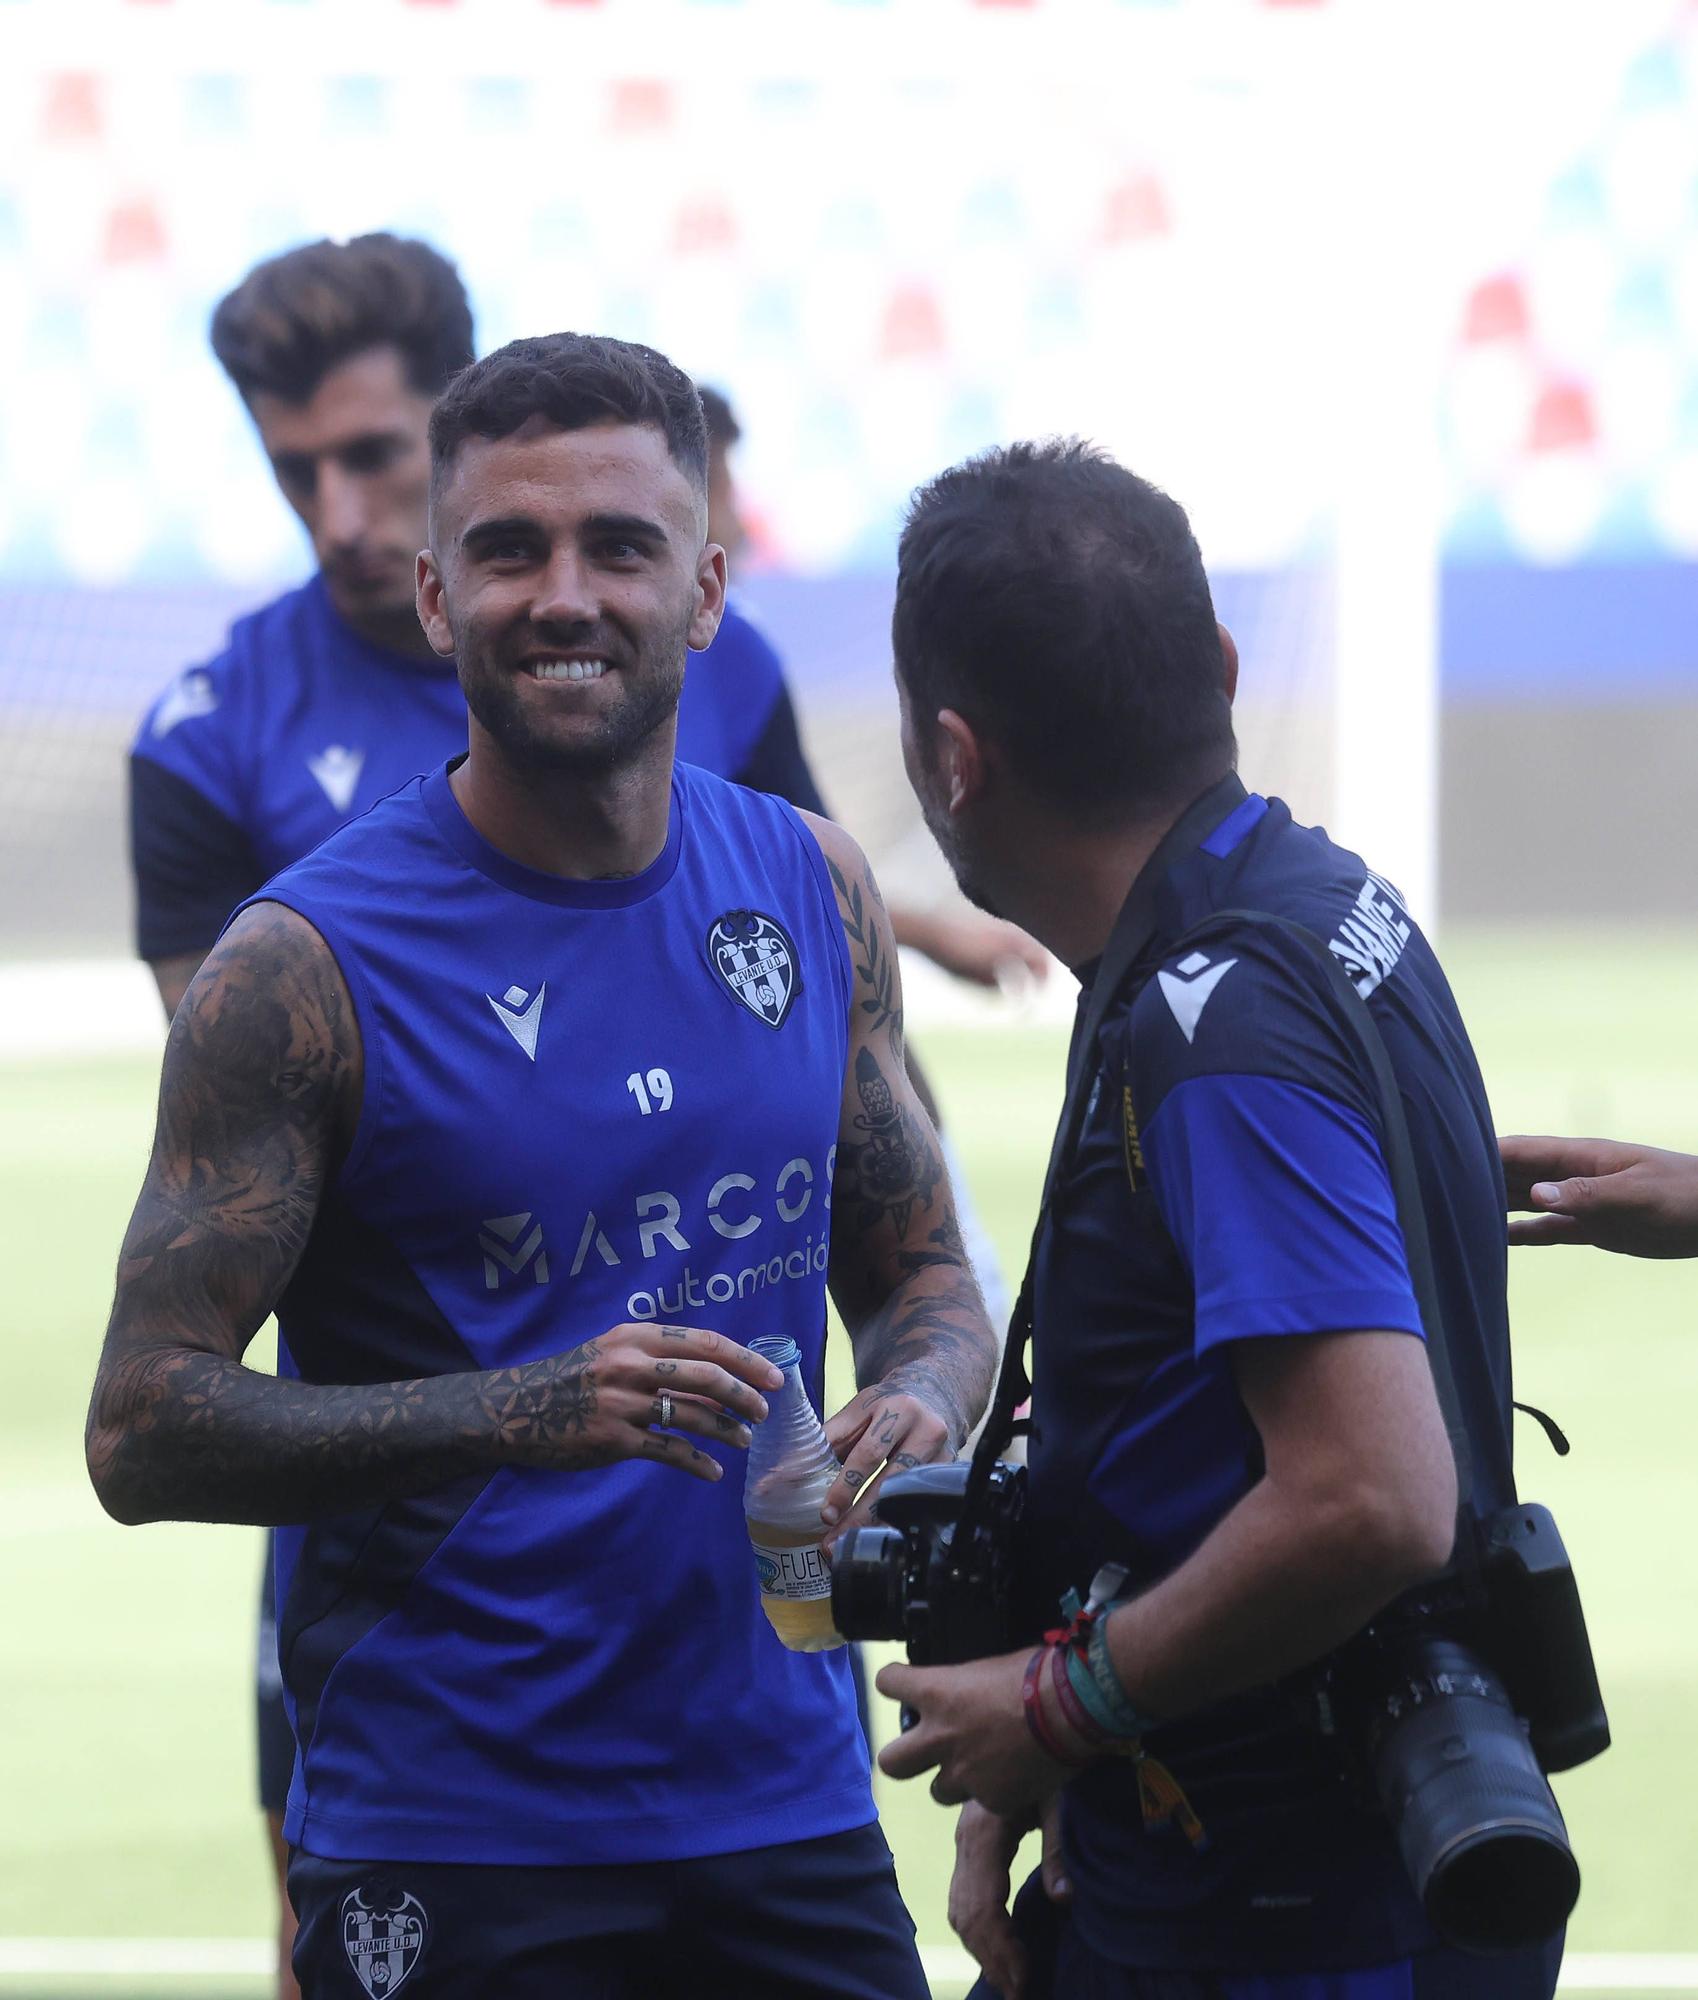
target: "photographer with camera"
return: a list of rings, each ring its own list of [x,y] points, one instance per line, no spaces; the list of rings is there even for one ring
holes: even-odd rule
[[[905,1731],[880,1757],[894,1778],[930,1772],[940,1802],[962,1803],[951,1919],[983,1967],[980,2000],[1405,2000],[1412,1995],[1549,1996],[1577,1879],[1554,1804],[1493,1663],[1462,1645],[1473,1595],[1451,1558],[1514,1501],[1502,1178],[1483,1083],[1443,973],[1395,890],[1357,859],[1238,781],[1231,711],[1237,668],[1183,510],[1087,445],[1014,445],[945,472],[918,493],[903,534],[893,634],[906,766],[930,826],[969,897],[1027,929],[1076,970],[1083,987],[1063,1121],[1028,1281],[1033,1390],[1027,1485],[1003,1468],[940,1536],[920,1519],[959,1468],[934,1468],[886,1487],[882,1520],[840,1549],[834,1603],[910,1640],[910,1658],[966,1664],[888,1666],[878,1686],[905,1705]],[[1044,1816],[1047,1866],[1005,1910],[1015,1845]],[[1473,1876],[1466,1861],[1512,1823],[1527,1871]],[[1429,1921],[1442,1889],[1458,1932],[1500,1948],[1489,1960],[1445,1947]],[[1553,1530],[1515,1570],[1572,1583]],[[992,1611],[1006,1540],[1013,1612],[998,1638]],[[1543,1510],[1514,1508],[1507,1534],[1543,1534]],[[1024,1384],[1005,1376],[996,1409],[1007,1418]]]

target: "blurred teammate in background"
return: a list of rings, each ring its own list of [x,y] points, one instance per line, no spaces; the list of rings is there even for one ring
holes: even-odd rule
[[[460,377],[432,416],[431,548],[419,561],[419,611],[438,653],[455,656],[471,708],[470,751],[385,801],[246,903],[191,984],[171,1026],[155,1150],[127,1241],[88,1427],[90,1473],[115,1516],[295,1522],[278,1536],[285,1670],[301,1744],[287,1818],[301,1983],[313,1995],[412,1982],[427,1997],[799,1993],[917,2000],[926,1987],[879,1830],[842,1655],[786,1653],[761,1611],[736,1468],[777,1374],[730,1333],[789,1333],[815,1382],[823,1362],[826,1180],[830,1176],[829,1278],[864,1386],[828,1427],[844,1467],[820,1518],[837,1519],[880,1466],[951,1456],[982,1409],[995,1356],[927,1119],[903,1071],[900,984],[877,884],[842,830],[673,759],[686,652],[707,649],[724,603],[724,553],[705,539],[706,439],[694,386],[659,354],[623,343],[563,335],[512,344]],[[270,1307],[278,1309],[280,1380],[240,1365]],[[695,1324],[669,1325],[672,1288]]]
[[[210,333],[215,354],[249,410],[280,490],[305,527],[318,569],[312,578],[236,624],[224,653],[176,679],[141,723],[129,764],[138,943],[170,1014],[233,908],[272,875],[405,781],[465,744],[465,706],[452,668],[432,654],[413,608],[413,574],[428,505],[428,412],[450,378],[474,358],[470,304],[454,266],[424,243],[376,234],[305,246],[258,265],[216,308]]]
[[[1663,1259],[1698,1257],[1698,1157],[1656,1148],[1606,1140],[1519,1135],[1500,1139],[1510,1211],[1509,1240],[1514,1245],[1585,1244],[1624,1254]]]

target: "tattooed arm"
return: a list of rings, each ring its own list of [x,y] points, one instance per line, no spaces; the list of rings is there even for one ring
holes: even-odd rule
[[[190,985],[169,1034],[153,1153],[121,1254],[116,1297],[93,1392],[86,1441],[90,1475],[106,1510],[127,1523],[172,1517],[281,1524],[427,1490],[466,1472],[511,1464],[580,1468],[645,1455],[712,1481],[721,1467],[679,1431],[746,1445],[749,1433],[721,1404],[758,1419],[766,1407],[750,1385],[771,1386],[776,1370],[721,1336],[679,1327],[622,1325],[563,1354],[506,1369],[373,1385],[319,1385],[272,1377],[241,1365],[244,1352],[300,1262],[325,1188],[357,1124],[364,1064],[352,1002],[331,952],[306,920],[277,904],[259,904],[240,915]],[[677,1430],[648,1427],[664,1413]]]
[[[821,847],[835,888],[853,972],[848,1058],[833,1185],[830,1287],[853,1344],[860,1393],[826,1427],[845,1469],[826,1502],[831,1521],[866,1493],[882,1465],[900,1468],[956,1455],[982,1412],[993,1380],[998,1349],[962,1244],[933,1122],[915,1091],[905,1061],[900,975],[890,921],[869,866],[854,841],[832,822],[805,815]]]

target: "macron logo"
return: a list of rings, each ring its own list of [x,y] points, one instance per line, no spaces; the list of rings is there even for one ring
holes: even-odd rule
[[[546,987],[546,982],[533,997],[523,988],[515,984],[509,987],[501,999],[486,995],[489,1004],[528,1058],[534,1062]]]
[[[350,808],[365,760],[365,752],[340,745],[332,745],[308,760],[308,768],[332,805],[339,812],[346,813]]]
[[[203,671],[192,670],[181,675],[162,698],[154,716],[151,733],[157,739],[165,737],[182,722],[212,713],[218,706],[218,699],[209,676]]]
[[[1157,973],[1159,986],[1188,1043],[1193,1043],[1202,1011],[1220,982],[1238,961],[1231,959],[1212,964],[1203,953],[1193,952],[1181,961],[1174,972],[1163,970]]]

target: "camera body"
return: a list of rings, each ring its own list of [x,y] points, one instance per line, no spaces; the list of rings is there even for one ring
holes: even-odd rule
[[[1288,1685],[1352,1780],[1377,1799],[1399,1844],[1407,1873],[1439,1935],[1462,1949],[1482,1953],[1520,1950],[1556,1933],[1578,1898],[1579,1873],[1544,1773],[1570,1768],[1607,1748],[1609,1733],[1573,1573],[1553,1519],[1545,1508],[1523,1503],[1469,1527],[1472,1541],[1452,1567],[1386,1609],[1364,1632]],[[880,1522],[846,1536],[833,1564],[832,1606],[835,1629],[852,1639],[901,1639],[915,1665],[951,1664],[1005,1651],[1034,1634],[1019,1608],[1030,1601],[1018,1575],[1026,1472],[999,1460],[968,1507],[972,1468],[960,1461],[892,1476],[879,1493]]]
[[[1016,1644],[1016,1570],[1026,1491],[1026,1469],[999,1460],[991,1467],[981,1503],[970,1520],[964,1511],[972,1467],[961,1460],[890,1475],[878,1492],[879,1523],[852,1530],[839,1545],[832,1567],[832,1610],[835,1629],[848,1638],[901,1640],[915,1665],[954,1664],[1007,1650]]]

